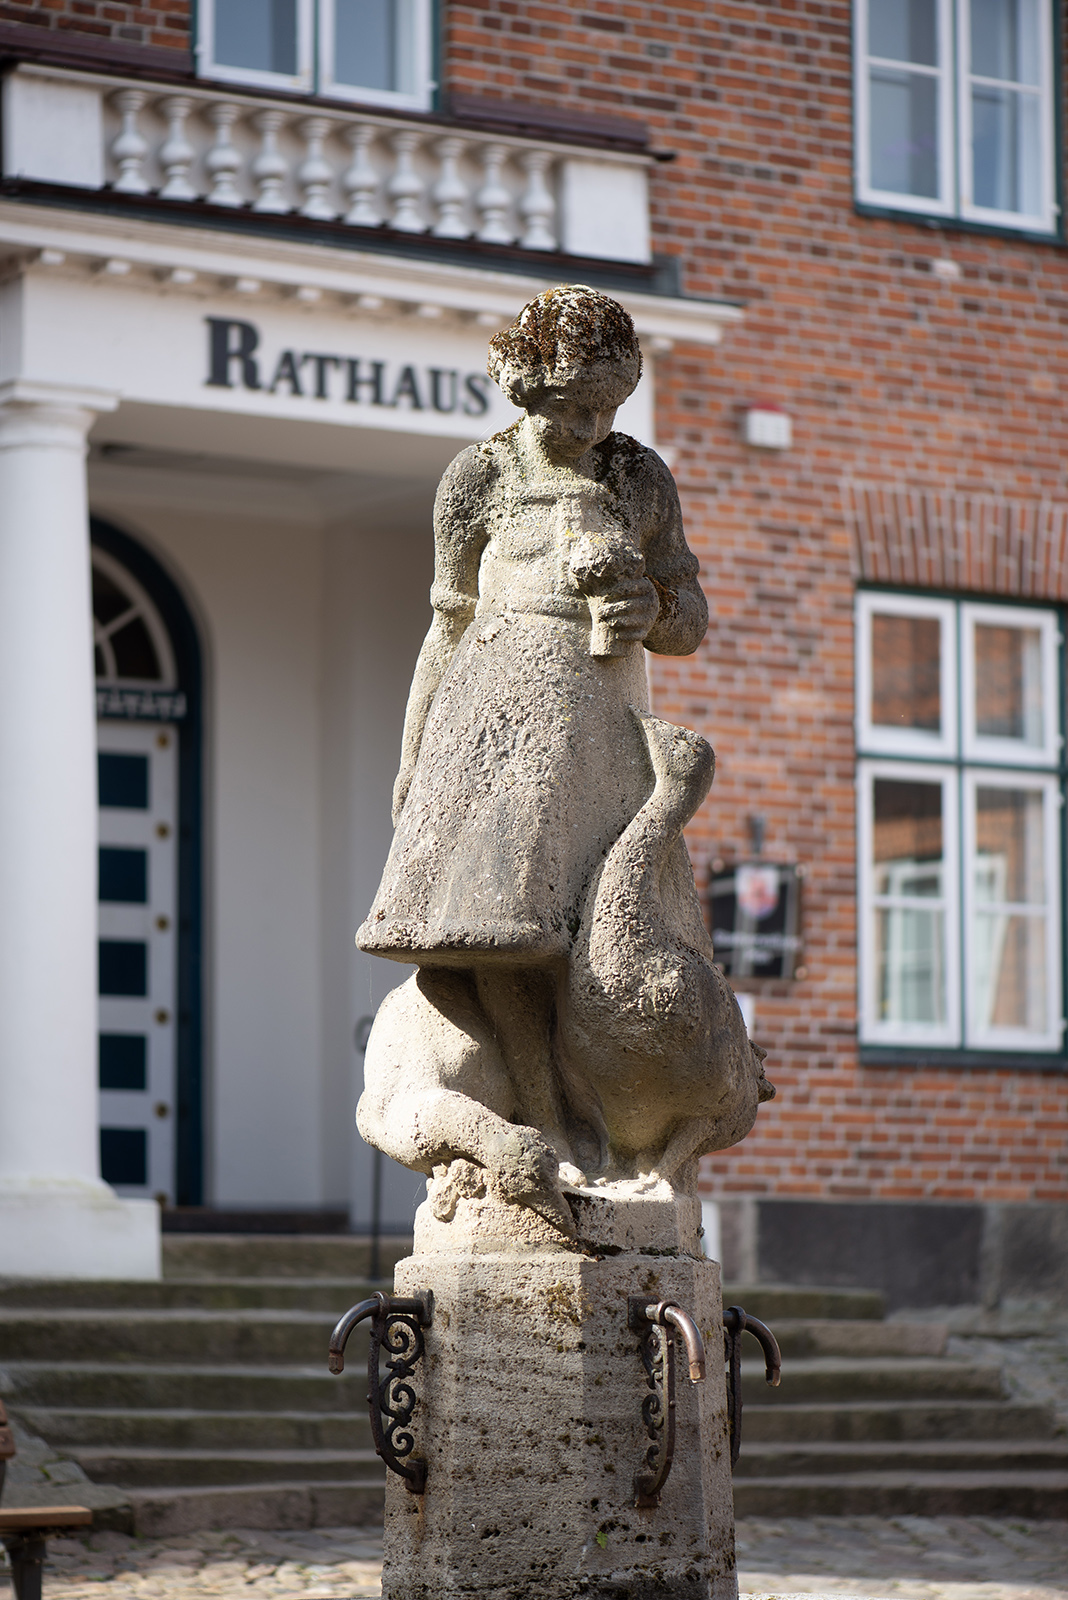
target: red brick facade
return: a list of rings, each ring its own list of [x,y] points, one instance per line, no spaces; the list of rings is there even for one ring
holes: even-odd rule
[[[768,853],[804,863],[804,978],[793,984],[756,983],[757,1028],[779,1096],[743,1145],[707,1163],[714,1192],[852,1198],[1035,1201],[1068,1200],[1068,1078],[1023,1070],[862,1068],[857,1063],[852,610],[856,576],[1063,600],[1068,592],[1061,556],[1068,487],[1068,428],[1061,400],[1068,377],[1068,260],[1062,247],[944,226],[860,217],[853,206],[851,23],[849,0],[568,6],[493,0],[447,7],[446,82],[455,89],[635,115],[650,126],[654,147],[677,155],[653,174],[655,249],[681,258],[686,293],[743,299],[748,316],[713,355],[680,349],[657,363],[659,438],[672,448],[691,542],[700,556],[714,621],[695,660],[654,662],[657,707],[705,732],[718,750],[718,774],[710,799],[689,833],[700,884],[712,856],[746,853],[748,813],[766,816]],[[850,481],[971,498],[980,490],[1043,531],[1012,558],[1006,518],[971,511],[956,567],[925,572],[899,516],[862,541]],[[741,408],[764,399],[793,416],[794,448],[778,457],[745,446],[738,431]],[[932,264],[946,256],[963,270],[955,281],[934,276]]]
[[[1020,1069],[860,1067],[857,1048],[852,606],[857,578],[1067,600],[1064,509],[1068,502],[1068,426],[1061,398],[1068,381],[1068,256],[1062,246],[944,224],[860,216],[854,206],[850,0],[671,0],[662,4],[599,0],[582,10],[550,0],[443,0],[442,75],[444,92],[633,118],[648,125],[654,150],[675,154],[652,171],[655,251],[680,259],[685,293],[744,301],[747,317],[714,354],[681,347],[657,360],[659,437],[670,450],[713,612],[710,634],[696,658],[653,662],[657,708],[705,733],[718,749],[719,776],[689,838],[701,887],[712,856],[746,853],[748,813],[766,817],[768,853],[804,864],[804,973],[795,983],[756,984],[757,1034],[780,1094],[744,1145],[707,1163],[713,1191],[787,1196],[1047,1202],[1068,1200],[1068,1076]],[[0,19],[186,50],[190,15],[184,5],[126,6],[113,0],[1,0]],[[793,417],[794,447],[778,456],[746,447],[738,432],[741,409],[764,399]],[[925,508],[920,519],[870,510],[894,495]],[[954,495],[952,561],[933,509]]]

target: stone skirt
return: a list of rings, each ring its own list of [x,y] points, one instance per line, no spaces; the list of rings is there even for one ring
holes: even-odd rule
[[[431,706],[412,783],[374,903],[356,938],[360,949],[404,961],[463,965],[467,955],[543,963],[566,955],[580,921],[585,893],[593,872],[653,789],[653,774],[632,708],[648,709],[644,648],[636,643],[622,657],[596,658],[589,656],[590,623],[538,614],[507,613],[476,618],[466,631]]]

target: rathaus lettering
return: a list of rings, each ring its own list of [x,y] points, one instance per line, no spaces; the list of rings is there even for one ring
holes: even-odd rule
[[[433,367],[399,366],[382,360],[284,349],[273,363],[266,363],[259,351],[261,334],[254,324],[242,320],[207,317],[209,372],[205,385],[250,390],[421,411],[458,412],[474,417],[489,411],[489,380],[486,374]]]

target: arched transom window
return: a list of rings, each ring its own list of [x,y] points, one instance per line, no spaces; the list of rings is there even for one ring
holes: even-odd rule
[[[94,547],[92,551],[92,591],[96,680],[99,686],[115,686],[172,689],[177,687],[177,675],[173,652],[166,628],[148,595],[128,570],[106,552]]]

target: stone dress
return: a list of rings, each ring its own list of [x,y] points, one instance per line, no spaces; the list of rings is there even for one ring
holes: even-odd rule
[[[703,634],[708,611],[697,581],[698,564],[685,542],[674,482],[660,458],[624,435],[613,434],[593,451],[595,476],[562,471],[533,481],[518,450],[517,426],[457,456],[441,481],[435,509],[436,563],[432,602],[437,612],[467,625],[429,710],[412,781],[374,904],[356,939],[361,950],[420,964],[467,965],[492,961],[543,964],[566,956],[580,921],[587,886],[596,867],[651,792],[654,777],[631,708],[648,709],[644,650],[635,642],[617,656],[591,657],[591,603],[572,574],[568,559],[584,534],[615,542],[640,555],[662,603],[649,645],[677,654],[693,650]],[[682,610],[690,619],[680,643],[671,626]]]

